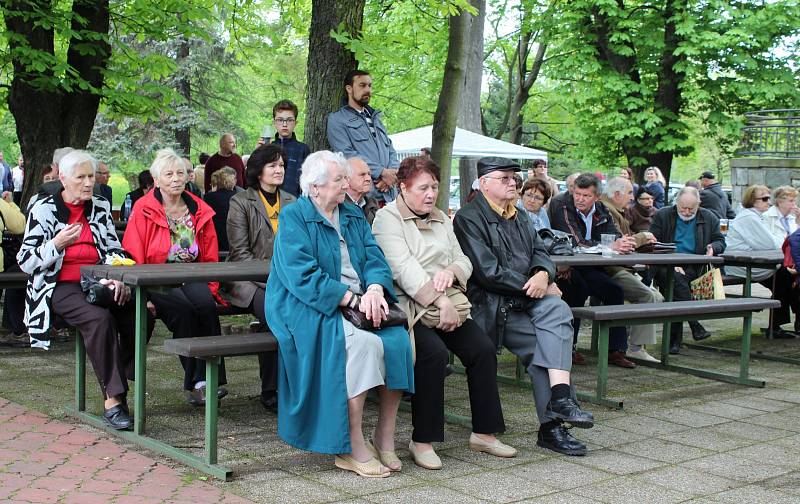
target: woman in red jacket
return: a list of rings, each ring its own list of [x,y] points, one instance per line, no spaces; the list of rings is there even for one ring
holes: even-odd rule
[[[155,189],[139,199],[134,206],[123,239],[123,246],[138,264],[202,262],[218,262],[218,242],[212,219],[214,212],[203,200],[185,190],[188,178],[184,161],[171,148],[158,151],[150,169],[155,182]],[[218,296],[218,282],[208,283],[187,283],[166,293],[150,293],[148,305],[173,334],[173,338],[220,335],[220,325],[215,303],[225,304]],[[197,406],[205,405],[205,362],[199,359],[179,357],[185,373],[184,384],[189,404]],[[220,367],[220,384],[226,384],[224,362]],[[227,389],[219,387],[218,398],[227,395]]]

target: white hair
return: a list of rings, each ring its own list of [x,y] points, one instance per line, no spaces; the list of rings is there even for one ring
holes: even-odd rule
[[[158,179],[161,171],[168,166],[182,168],[187,175],[187,166],[183,158],[176,153],[173,149],[165,148],[166,149],[161,149],[156,152],[156,156],[149,169],[150,172],[154,179]]]
[[[675,197],[676,204],[681,197],[688,194],[694,197],[699,204],[700,200],[700,196],[699,192],[696,188],[689,186],[683,186],[678,192]]]
[[[53,154],[53,158],[52,163],[56,165],[60,165],[60,163],[65,156],[71,152],[75,151],[75,149],[71,147],[63,147],[55,150]]]
[[[616,192],[625,194],[628,186],[632,187],[631,182],[627,179],[623,177],[614,177],[609,180],[605,188],[604,193],[607,197],[612,198]]]
[[[321,150],[313,153],[306,158],[302,165],[299,183],[302,192],[307,195],[311,194],[311,186],[320,185],[327,183],[329,175],[328,170],[330,163],[335,164],[347,172],[348,168],[348,164],[343,154],[339,152],[335,153],[327,150]]]
[[[361,158],[357,156],[352,157],[347,159],[346,168],[346,175],[348,178],[352,177],[353,171],[353,163],[357,161],[361,161],[362,163],[366,164],[366,161],[365,161]]]
[[[91,166],[93,174],[98,169],[98,161],[88,152],[81,150],[72,149],[59,160],[59,173],[65,176],[72,176],[74,173],[77,167],[88,163]]]

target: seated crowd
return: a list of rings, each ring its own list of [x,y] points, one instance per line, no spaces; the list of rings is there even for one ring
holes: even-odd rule
[[[498,457],[514,457],[518,451],[496,437],[506,430],[496,377],[498,352],[504,347],[517,356],[530,377],[538,428],[537,445],[567,455],[584,455],[587,447],[570,433],[570,427],[592,428],[595,419],[577,403],[570,368],[584,359],[575,349],[580,321],[573,319],[570,307],[583,306],[590,297],[606,305],[662,302],[668,272],[662,267],[639,273],[624,267],[555,267],[538,233],[549,228],[570,235],[577,245],[599,245],[602,234],[614,234],[613,250],[624,255],[649,242],[675,242],[677,252],[717,255],[726,250],[789,250],[800,260],[796,189],[780,186],[772,196],[767,186],[753,185],[743,193],[743,209],[732,221],[726,238],[720,230],[720,202],[687,185],[678,192],[673,205],[666,205],[659,171],[647,169],[647,185],[634,188],[627,169],[603,185],[595,174],[574,174],[560,195],[544,161],[536,163],[520,189],[519,165],[503,158],[482,158],[478,163],[478,183],[471,200],[451,219],[435,206],[441,181],[440,168],[426,156],[404,158],[396,172],[396,199],[376,201],[370,167],[362,158],[325,151],[303,154],[302,164],[290,158],[279,140],[261,144],[246,158],[231,162],[236,140],[226,133],[212,171],[206,166],[209,193],[191,185],[192,165],[168,148],[158,151],[132,202],[121,244],[117,236],[108,200],[96,191],[97,159],[83,150],[56,153],[55,176],[31,202],[17,261],[20,269],[29,275],[24,301],[24,321],[14,324],[10,342],[48,349],[50,328],[62,323],[78,329],[100,386],[106,422],[115,429],[130,429],[134,419],[127,402],[128,380],[133,380],[135,314],[130,289],[116,280],[99,279],[113,294],[106,304],[89,304],[81,287],[81,266],[103,263],[114,255],[131,257],[138,264],[218,262],[220,248],[229,250],[228,261],[264,260],[267,282],[188,283],[165,292],[148,293],[149,333],[159,318],[175,338],[220,335],[218,307],[231,305],[248,311],[279,340],[279,352],[259,355],[262,405],[278,414],[278,434],[293,447],[335,455],[335,466],[368,477],[385,477],[403,468],[395,450],[395,419],[403,393],[410,394],[413,428],[408,449],[415,464],[430,470],[443,468],[433,444],[444,441],[444,382],[450,352],[465,366],[472,424],[468,448]],[[613,327],[609,340],[609,363],[625,368],[637,367],[629,358],[656,362],[645,347],[656,343],[656,326]],[[797,270],[791,264],[776,271],[757,271],[754,278],[770,288],[783,305],[775,313],[775,327],[790,323],[790,311],[798,312]],[[184,393],[190,405],[205,405],[205,366],[203,360],[181,357]],[[689,282],[702,273],[701,268],[675,267],[674,300],[690,299]],[[363,435],[364,399],[373,388],[381,400],[374,433]],[[4,196],[0,209],[7,230],[20,234],[25,216]],[[670,336],[670,353],[680,352],[683,324],[674,323]],[[689,322],[692,337],[699,341],[710,335],[699,322]],[[284,126],[298,112],[287,105],[275,111]],[[395,303],[404,314],[391,325],[384,325]],[[23,302],[8,291],[5,312]],[[781,329],[774,334],[790,338],[795,332]],[[285,180],[297,181],[291,192],[284,189]],[[220,367],[220,384],[226,384],[224,362]],[[229,393],[220,386],[217,401]],[[730,275],[744,275],[743,271],[729,268]]]

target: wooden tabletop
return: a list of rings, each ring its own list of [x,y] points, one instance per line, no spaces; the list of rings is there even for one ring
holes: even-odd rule
[[[113,266],[105,265],[83,266],[80,270],[85,273],[90,273],[99,278],[108,278],[121,281],[128,285],[135,286],[160,286],[177,285],[189,282],[229,281],[256,281],[265,282],[268,274],[268,261],[244,261],[243,262],[201,263],[185,263],[151,264],[128,266]]]
[[[721,255],[726,265],[742,266],[755,265],[759,265],[774,266],[783,263],[784,256],[782,251],[772,250],[767,250],[763,251],[726,251]]]
[[[571,256],[550,256],[554,263],[558,266],[623,266],[646,265],[674,265],[697,264],[723,264],[722,257],[691,254],[674,253],[660,254],[632,253],[630,254],[614,254],[610,257],[604,257],[600,254],[579,254]]]

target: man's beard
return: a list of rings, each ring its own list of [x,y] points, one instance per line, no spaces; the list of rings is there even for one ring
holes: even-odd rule
[[[370,95],[363,95],[360,99],[354,100],[356,103],[362,107],[366,107],[369,103],[370,99]]]
[[[692,216],[686,217],[682,214],[679,212],[678,211],[678,216],[682,221],[686,222],[690,221],[695,218],[696,214],[696,212],[691,215]]]

